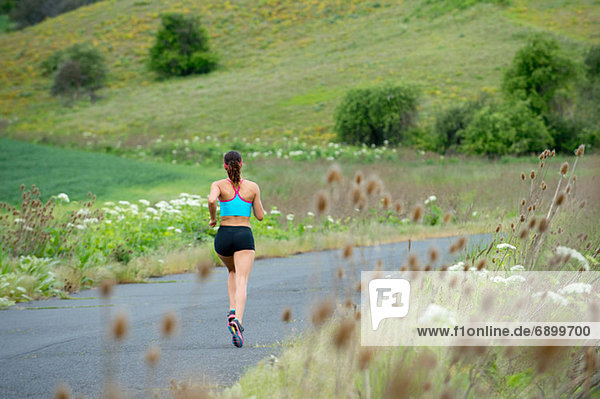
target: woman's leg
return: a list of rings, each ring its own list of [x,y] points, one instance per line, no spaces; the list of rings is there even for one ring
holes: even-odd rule
[[[229,309],[235,309],[235,302],[236,286],[235,282],[236,274],[235,270],[234,257],[232,256],[227,257],[222,255],[218,254],[219,257],[225,265],[229,271],[228,276],[227,284],[229,300]]]
[[[255,250],[241,250],[234,253],[235,274],[235,300],[236,318],[242,323],[246,299],[247,285],[249,276],[253,263],[255,255]]]

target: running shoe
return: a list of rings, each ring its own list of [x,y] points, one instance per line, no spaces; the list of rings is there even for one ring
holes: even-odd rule
[[[243,326],[241,324],[237,318],[235,318],[229,325],[229,329],[232,335],[232,341],[233,345],[239,348],[243,347],[243,336],[242,334],[244,330]]]
[[[231,310],[230,310],[227,316],[228,322],[227,320],[227,325],[229,328],[229,326],[233,320],[234,320],[236,316],[235,315],[235,310],[233,309]]]

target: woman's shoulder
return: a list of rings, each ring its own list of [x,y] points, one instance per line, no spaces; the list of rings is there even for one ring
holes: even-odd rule
[[[246,179],[243,180],[244,183],[248,183],[249,186],[258,188],[258,184],[256,182]]]

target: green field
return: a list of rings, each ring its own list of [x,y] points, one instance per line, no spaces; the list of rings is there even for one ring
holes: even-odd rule
[[[0,182],[0,200],[15,203],[20,200],[20,184],[28,186],[34,184],[39,187],[43,198],[65,192],[72,200],[84,200],[90,191],[101,199],[130,199],[147,198],[151,200],[177,195],[184,190],[206,192],[211,183],[217,176],[217,169],[207,167],[197,168],[132,160],[116,156],[77,150],[55,148],[0,138]]]
[[[3,56],[0,60],[0,105],[5,128],[0,134],[67,145],[90,145],[94,148],[119,147],[133,148],[161,135],[167,139],[198,136],[260,136],[275,141],[294,136],[319,143],[332,138],[332,113],[341,96],[350,88],[388,82],[411,81],[422,89],[421,118],[426,125],[435,109],[449,102],[477,96],[481,92],[497,92],[502,71],[530,32],[541,31],[557,37],[574,58],[580,59],[584,48],[599,41],[600,8],[595,1],[510,1],[507,5],[455,0],[451,3],[407,1],[294,1],[236,2],[176,0],[141,2],[106,0],[48,20],[38,25],[0,37]],[[145,65],[146,56],[159,22],[160,14],[168,11],[199,14],[211,34],[214,47],[222,59],[220,69],[208,75],[157,82]],[[94,105],[82,101],[69,109],[48,95],[50,80],[40,76],[39,63],[56,50],[81,41],[90,41],[106,55],[110,70],[109,87],[101,92],[102,99]]]

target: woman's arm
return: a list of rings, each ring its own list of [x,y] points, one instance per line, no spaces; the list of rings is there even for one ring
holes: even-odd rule
[[[211,227],[215,227],[217,222],[216,215],[217,206],[216,204],[217,200],[220,195],[220,189],[216,181],[211,184],[210,193],[208,199],[208,206],[210,215],[210,219],[209,226]]]
[[[257,183],[256,188],[256,194],[252,204],[254,212],[254,214],[257,220],[262,221],[264,218],[264,210],[260,197],[260,189]]]

